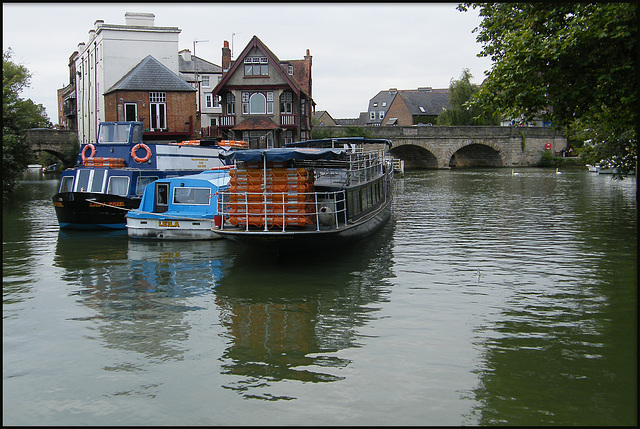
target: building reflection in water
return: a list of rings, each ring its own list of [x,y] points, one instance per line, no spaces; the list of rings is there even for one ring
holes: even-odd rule
[[[359,346],[359,327],[375,317],[376,303],[385,301],[390,288],[392,222],[376,235],[340,252],[290,256],[276,261],[272,257],[252,251],[239,252],[232,269],[228,269],[215,290],[216,301],[221,313],[220,321],[228,330],[229,344],[223,355],[223,373],[234,377],[222,387],[234,390],[245,397],[270,400],[295,399],[291,396],[275,394],[268,391],[275,383],[285,380],[305,382],[332,382],[342,380],[339,369],[350,364],[349,360],[335,355],[341,350]]]

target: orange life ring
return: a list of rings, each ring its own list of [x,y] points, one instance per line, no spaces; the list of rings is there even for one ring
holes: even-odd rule
[[[88,157],[86,157],[86,151],[89,147],[91,150],[91,154],[90,154],[89,158],[93,158],[96,152],[96,149],[94,145],[90,143],[89,143],[82,149],[81,156],[83,163]]]
[[[138,143],[132,148],[131,153],[133,160],[139,163],[147,162],[151,157],[152,153],[150,149],[146,144],[142,143]],[[142,148],[146,150],[146,156],[143,158],[138,157],[136,153],[138,149],[139,149]]]

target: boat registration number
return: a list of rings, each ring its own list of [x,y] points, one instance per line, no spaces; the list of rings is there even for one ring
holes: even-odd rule
[[[160,220],[158,222],[158,226],[161,227],[179,227],[179,225],[178,221]]]

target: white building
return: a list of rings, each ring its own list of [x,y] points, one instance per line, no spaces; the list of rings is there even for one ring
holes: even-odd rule
[[[95,28],[89,31],[89,41],[78,45],[78,54],[75,61],[76,78],[76,103],[79,144],[96,141],[98,124],[105,119],[104,93],[143,59],[151,55],[177,75],[179,74],[178,53],[178,40],[181,30],[176,27],[154,27],[155,15],[150,13],[138,13],[126,12],[125,17],[125,25],[105,24],[103,20],[95,20]]]
[[[201,58],[191,54],[190,49],[183,49],[178,54],[180,76],[186,81],[190,83],[198,92],[197,103],[197,113],[200,117],[201,127],[218,126],[222,108],[218,98],[213,98],[212,90],[222,78],[222,68]]]

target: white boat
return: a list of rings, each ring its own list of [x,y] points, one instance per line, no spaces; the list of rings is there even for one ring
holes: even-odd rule
[[[293,252],[339,246],[362,238],[375,232],[388,220],[391,210],[394,170],[391,158],[384,155],[391,142],[385,139],[338,138],[291,143],[282,148],[235,151],[222,155],[228,162],[235,164],[228,190],[223,192],[222,207],[225,216],[218,234],[226,238],[277,253]]]
[[[219,211],[219,192],[227,188],[229,183],[231,166],[214,169],[197,174],[156,180],[145,187],[139,208],[131,210],[126,214],[126,224],[128,235],[133,238],[165,239],[174,240],[213,239],[222,238],[215,232],[221,224],[221,215]]]

